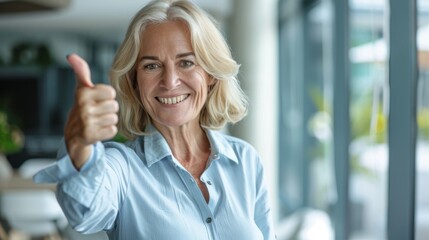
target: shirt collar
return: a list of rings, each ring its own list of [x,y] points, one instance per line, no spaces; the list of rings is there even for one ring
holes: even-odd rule
[[[143,146],[145,158],[148,167],[170,155],[171,158],[172,154],[171,150],[169,147],[167,142],[160,132],[156,128],[151,125],[148,125],[145,131],[149,134],[139,138],[143,138]],[[207,135],[210,142],[211,148],[211,159],[216,159],[220,157],[224,157],[238,164],[239,163],[236,155],[232,147],[226,139],[222,133],[216,131],[205,129]]]
[[[219,155],[221,155],[226,158],[238,164],[239,162],[235,153],[235,152],[230,143],[223,134],[217,131],[209,130],[210,129],[205,129],[210,142],[212,154],[212,156]]]
[[[145,158],[148,166],[149,167],[153,164],[159,161],[168,156],[172,156],[172,153],[165,139],[162,135],[156,128],[149,124],[146,128],[145,132],[149,133],[148,134],[143,136],[143,146]]]

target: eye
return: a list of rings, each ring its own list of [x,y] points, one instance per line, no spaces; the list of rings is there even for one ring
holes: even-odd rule
[[[181,68],[182,67],[185,68],[189,68],[195,65],[194,62],[193,62],[189,60],[181,60],[179,64]]]
[[[159,65],[154,63],[149,63],[151,64],[147,64],[143,66],[144,70],[149,70],[147,71],[155,70],[161,67]]]

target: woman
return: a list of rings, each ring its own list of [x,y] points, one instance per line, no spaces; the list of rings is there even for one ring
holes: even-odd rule
[[[114,60],[110,76],[112,86],[91,84],[89,66],[75,53],[67,57],[77,76],[76,100],[65,127],[65,145],[59,152],[59,159],[56,165],[41,171],[34,178],[36,182],[58,182],[58,200],[71,225],[80,232],[89,233],[105,230],[112,239],[274,239],[268,195],[264,180],[262,164],[257,153],[248,143],[216,131],[229,122],[234,123],[245,117],[247,102],[236,78],[239,67],[232,58],[228,47],[219,31],[206,13],[189,1],[151,1],[135,15]],[[121,134],[131,140],[124,144],[102,141],[112,138],[117,132],[117,122]]]

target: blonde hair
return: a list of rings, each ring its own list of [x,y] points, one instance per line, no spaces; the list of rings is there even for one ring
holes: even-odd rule
[[[203,10],[189,1],[183,0],[154,0],[141,9],[133,18],[129,26],[125,37],[116,54],[110,74],[110,82],[116,90],[120,107],[119,118],[119,132],[128,139],[133,139],[138,136],[145,134],[144,130],[150,122],[150,117],[144,108],[139,96],[136,79],[136,63],[140,49],[140,36],[148,24],[174,20],[179,20],[185,22],[190,30],[192,46],[195,53],[197,62],[209,75],[215,79],[215,83],[210,90],[207,100],[200,114],[200,123],[203,127],[211,129],[220,129],[228,122],[235,123],[241,120],[247,113],[247,98],[241,89],[236,76],[240,67],[233,59],[229,48],[221,33],[216,26],[214,20]]]

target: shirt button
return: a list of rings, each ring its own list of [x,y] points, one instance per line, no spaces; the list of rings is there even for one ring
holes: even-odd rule
[[[213,159],[218,159],[219,158],[219,154],[214,154],[213,157]]]
[[[209,185],[212,185],[211,181],[207,181],[208,186]]]
[[[211,223],[212,222],[212,218],[210,217],[209,216],[206,220],[206,223]]]

